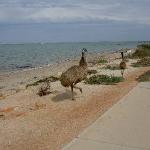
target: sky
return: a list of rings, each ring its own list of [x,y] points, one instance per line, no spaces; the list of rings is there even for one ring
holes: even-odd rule
[[[0,42],[2,43],[43,42],[87,42],[110,41],[129,41],[146,40],[150,40],[150,0],[0,0]]]

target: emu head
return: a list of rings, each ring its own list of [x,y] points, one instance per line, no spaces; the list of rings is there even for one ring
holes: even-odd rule
[[[87,64],[86,60],[85,53],[87,53],[87,49],[83,48],[82,51],[82,56],[79,63],[80,66],[87,66]]]
[[[83,47],[82,52],[87,52],[87,50],[88,49],[84,48]]]
[[[84,54],[88,52],[86,48],[83,48],[82,51],[82,57],[83,57],[86,55]]]

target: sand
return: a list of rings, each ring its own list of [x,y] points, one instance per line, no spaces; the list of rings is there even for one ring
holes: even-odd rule
[[[38,90],[39,86],[26,88],[25,87],[27,84],[47,76],[52,75],[59,76],[60,73],[68,68],[73,65],[78,63],[78,57],[77,60],[65,62],[60,64],[57,64],[41,68],[29,70],[10,73],[2,73],[0,76],[0,143],[0,149],[3,150],[58,150],[62,148],[63,146],[69,142],[75,137],[85,128],[89,125],[105,112],[123,96],[129,92],[137,83],[136,78],[141,74],[146,71],[150,69],[149,67],[139,68],[134,68],[130,66],[132,62],[134,62],[137,60],[130,60],[127,64],[127,68],[125,72],[125,81],[120,83],[116,85],[89,85],[82,83],[77,84],[84,89],[82,95],[77,89],[75,92],[75,96],[76,100],[74,101],[71,100],[71,94],[70,89],[67,89],[61,86],[60,82],[58,81],[51,84],[52,89],[52,93],[46,96],[40,97],[36,94]],[[109,70],[103,69],[103,65],[99,65],[92,63],[101,56],[96,54],[94,58],[93,55],[88,60],[89,69],[94,69],[98,70],[98,74],[102,74],[115,75],[120,76],[120,70],[111,71]],[[113,54],[104,54],[110,62],[107,64],[119,64],[120,60],[120,56],[117,52]]]

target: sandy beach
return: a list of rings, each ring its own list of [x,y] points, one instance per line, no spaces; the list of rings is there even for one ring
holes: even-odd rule
[[[106,111],[122,97],[129,92],[132,88],[136,86],[137,84],[136,78],[143,73],[149,69],[149,67],[143,67],[135,68],[130,65],[138,60],[130,59],[127,63],[127,68],[125,71],[125,80],[115,85],[90,85],[83,82],[77,84],[84,89],[82,95],[78,90],[74,92],[76,100],[74,101],[71,100],[71,93],[70,89],[62,87],[59,81],[51,83],[51,91],[53,92],[48,95],[41,97],[36,94],[40,86],[26,88],[26,85],[34,82],[38,80],[51,75],[59,77],[61,73],[71,66],[77,64],[78,64],[80,58],[76,58],[75,60],[65,62],[34,69],[20,71],[14,72],[0,73],[0,150],[21,150],[19,149],[28,150],[60,150],[63,146],[69,142],[94,121]],[[100,54],[89,54],[87,59],[88,61],[88,69],[94,69],[98,71],[97,74],[103,74],[121,76],[120,70],[112,70],[104,69],[104,66],[110,64],[119,64],[121,60],[120,53],[115,52],[110,54],[106,53]],[[94,63],[102,56],[109,61],[107,64],[98,64]]]

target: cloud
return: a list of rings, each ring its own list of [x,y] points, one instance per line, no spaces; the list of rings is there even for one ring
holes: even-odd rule
[[[48,1],[50,0],[1,0],[0,3],[0,23],[40,23],[44,22],[65,23],[77,22],[88,23],[92,22],[97,23],[98,23],[102,21],[115,21],[120,22],[118,21],[127,22],[134,22],[134,23],[150,25],[150,20],[149,16],[150,12],[149,6],[150,8],[150,1],[148,0],[132,0],[132,4],[130,0],[106,0],[75,0],[77,1],[69,0],[64,0],[62,3],[62,0]]]

